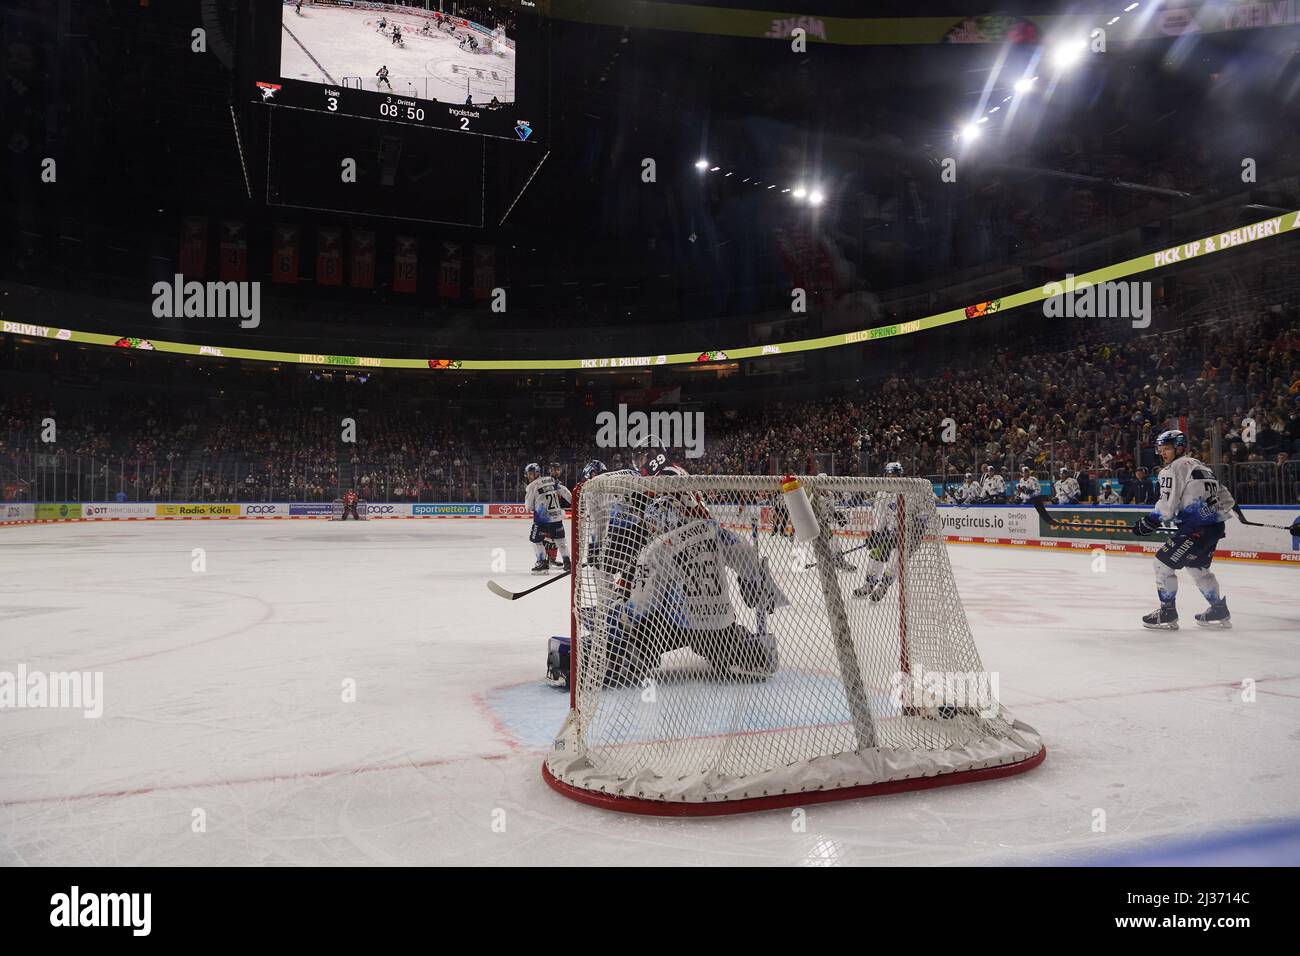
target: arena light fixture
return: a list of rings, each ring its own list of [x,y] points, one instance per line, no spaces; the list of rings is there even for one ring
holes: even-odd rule
[[[825,198],[824,194],[819,190],[815,189],[809,193],[808,200],[811,205],[815,206],[819,206],[824,202]]]
[[[702,172],[709,168],[709,163],[707,159],[699,159],[695,164],[695,168]]]
[[[808,190],[803,186],[798,186],[794,188],[792,195],[794,199],[802,200],[807,196]]]
[[[1059,70],[1066,70],[1076,65],[1082,58],[1086,49],[1086,42],[1081,39],[1058,42],[1052,49],[1051,58],[1053,65]]]
[[[1037,78],[1036,76],[1021,77],[1014,85],[1015,91],[1019,93],[1025,93],[1031,90]]]

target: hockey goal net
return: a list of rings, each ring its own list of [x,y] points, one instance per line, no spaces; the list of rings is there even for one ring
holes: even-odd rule
[[[345,505],[342,499],[336,499],[332,502],[330,520],[344,520]],[[357,518],[364,521],[368,518],[367,511],[367,502],[358,499],[357,504]]]
[[[799,540],[789,519],[797,504],[776,477],[644,477],[613,472],[580,485],[574,505],[570,711],[542,768],[548,784],[568,797],[613,809],[668,815],[726,813],[797,805],[1007,776],[1041,763],[1046,753],[1036,730],[1011,718],[998,701],[999,675],[984,670],[957,592],[930,483],[920,479],[801,477],[798,490],[815,520]]]

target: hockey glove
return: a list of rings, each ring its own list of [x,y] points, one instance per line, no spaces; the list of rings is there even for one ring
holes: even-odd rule
[[[1139,536],[1146,536],[1152,534],[1159,528],[1159,524],[1151,519],[1150,515],[1143,515],[1135,521],[1131,527],[1132,534]]]

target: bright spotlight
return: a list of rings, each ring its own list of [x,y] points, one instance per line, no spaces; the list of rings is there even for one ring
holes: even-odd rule
[[[705,159],[699,159],[695,164],[695,168],[700,171],[705,171],[709,166],[709,162]]]
[[[1082,40],[1060,42],[1054,47],[1051,55],[1052,61],[1058,70],[1065,70],[1077,64],[1082,58],[1086,50],[1086,42]]]
[[[957,137],[964,142],[970,142],[979,137],[981,131],[978,125],[974,123],[966,123],[960,130]]]
[[[1016,92],[1021,93],[1028,92],[1033,87],[1036,77],[1023,77],[1016,81],[1014,88]]]
[[[814,190],[809,194],[808,199],[809,203],[814,206],[818,206],[822,204],[825,198],[823,193],[818,190]]]
[[[793,191],[793,197],[800,200],[804,199],[807,195],[807,190],[802,186],[798,186]]]
[[[719,171],[721,167],[719,166],[714,166],[710,168],[710,172],[715,172]]]

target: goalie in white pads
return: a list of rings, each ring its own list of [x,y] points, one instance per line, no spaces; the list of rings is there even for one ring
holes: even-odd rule
[[[604,680],[608,686],[634,686],[657,667],[664,654],[687,646],[710,662],[716,671],[734,677],[764,679],[775,673],[779,662],[775,637],[766,631],[766,616],[789,603],[772,578],[757,549],[741,535],[721,527],[700,502],[687,496],[651,495],[642,519],[647,543],[640,550],[631,569],[632,579],[609,582],[614,592],[605,620],[589,622],[606,630]],[[742,601],[755,611],[759,627],[757,633],[739,622],[732,601],[728,568],[734,573]]]
[[[1132,526],[1133,533],[1140,536],[1153,533],[1166,523],[1173,523],[1175,530],[1171,539],[1156,552],[1154,565],[1160,608],[1142,618],[1144,626],[1151,629],[1179,629],[1176,602],[1178,587],[1177,570],[1186,569],[1209,604],[1207,611],[1194,615],[1200,626],[1230,628],[1231,624],[1225,597],[1220,593],[1218,580],[1210,569],[1217,543],[1224,537],[1226,520],[1236,503],[1230,492],[1219,484],[1211,470],[1198,460],[1187,454],[1188,442],[1184,432],[1169,429],[1156,439],[1156,448],[1165,464],[1158,475],[1160,497],[1153,511],[1141,516]]]

